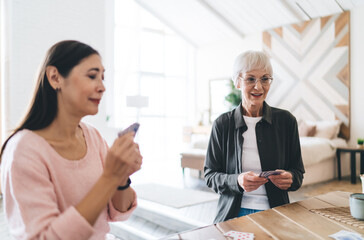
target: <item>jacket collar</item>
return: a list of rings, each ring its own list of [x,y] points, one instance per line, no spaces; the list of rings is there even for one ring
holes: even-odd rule
[[[240,103],[238,107],[235,108],[234,115],[235,125],[235,129],[242,127],[246,128],[246,124],[243,117],[243,112],[242,103]],[[262,119],[267,122],[267,123],[272,124],[272,110],[270,106],[264,101],[263,104],[263,114]]]

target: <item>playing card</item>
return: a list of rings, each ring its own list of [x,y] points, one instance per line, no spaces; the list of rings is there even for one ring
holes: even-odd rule
[[[340,231],[334,234],[328,236],[330,237],[337,240],[364,240],[364,238],[362,238],[360,234],[347,231],[343,230]]]
[[[135,133],[137,132],[140,125],[139,123],[134,123],[128,127],[127,128],[123,130],[118,133],[118,137],[120,137],[125,134],[129,132],[134,131]]]
[[[231,231],[227,232],[223,235],[226,236],[231,237],[235,240],[253,240],[254,238],[254,234],[252,233],[242,232],[234,231]]]
[[[264,171],[260,173],[259,176],[259,177],[263,177],[268,178],[268,176],[273,175],[279,175],[283,173],[280,171]]]

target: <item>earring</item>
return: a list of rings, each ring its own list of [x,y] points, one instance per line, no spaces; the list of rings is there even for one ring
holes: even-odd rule
[[[61,89],[57,87],[55,90],[57,92],[59,92]]]

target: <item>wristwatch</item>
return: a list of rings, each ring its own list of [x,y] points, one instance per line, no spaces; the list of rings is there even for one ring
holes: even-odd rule
[[[118,186],[117,190],[124,190],[128,188],[130,186],[131,182],[130,178],[128,178],[128,180],[126,184],[127,185],[122,186]]]

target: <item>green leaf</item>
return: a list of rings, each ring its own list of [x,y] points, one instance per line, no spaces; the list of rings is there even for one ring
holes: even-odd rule
[[[240,104],[241,100],[241,91],[235,88],[233,81],[232,80],[229,82],[230,88],[230,92],[226,97],[225,95],[225,99],[228,103],[229,101],[230,107],[231,109],[236,107]]]

